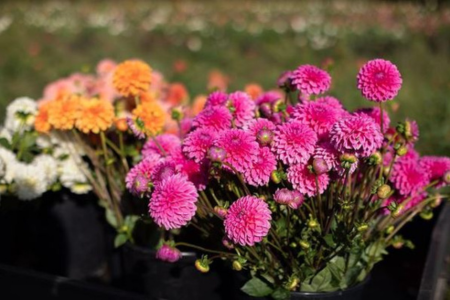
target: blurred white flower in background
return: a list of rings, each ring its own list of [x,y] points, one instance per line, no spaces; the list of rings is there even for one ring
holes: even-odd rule
[[[19,165],[19,163],[16,159],[16,157],[14,153],[9,150],[2,147],[0,147],[0,161],[1,159],[4,165],[4,173],[2,177],[0,177],[0,182],[7,184],[11,184],[14,180],[16,172],[17,174],[17,169]]]
[[[37,156],[36,156],[32,163],[35,166],[44,171],[44,176],[46,181],[47,187],[48,188],[56,182],[58,177],[58,164],[56,160],[51,156],[46,154],[42,154]]]
[[[22,97],[16,99],[10,103],[7,107],[6,111],[5,128],[9,130],[14,133],[15,132],[21,133],[31,129],[34,123],[35,119],[38,109],[37,103],[33,99],[26,97]]]
[[[58,167],[58,172],[60,177],[60,181],[63,186],[69,189],[74,193],[79,194],[83,194],[93,189],[92,188],[83,172],[82,168],[87,168],[86,164],[82,162],[77,162],[71,157],[61,161]]]
[[[48,186],[46,178],[45,170],[33,164],[26,165],[19,162],[16,168],[16,173],[14,178],[15,184],[16,194],[20,200],[32,200],[37,198],[41,196],[46,191]]]

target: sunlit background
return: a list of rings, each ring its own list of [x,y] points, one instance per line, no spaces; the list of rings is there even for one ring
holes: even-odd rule
[[[423,153],[450,154],[450,32],[450,7],[437,1],[413,2],[337,1],[193,1],[6,1],[0,2],[0,118],[3,119],[6,104],[21,95],[39,99],[46,84],[76,72],[93,72],[97,62],[106,57],[118,61],[130,58],[142,58],[173,82],[185,83],[192,100],[196,95],[207,93],[208,81],[219,73],[222,80],[229,82],[229,90],[243,89],[246,84],[255,82],[267,89],[275,88],[275,81],[281,72],[305,63],[317,64],[332,63],[333,86],[331,93],[342,101],[350,109],[363,104],[370,105],[359,94],[355,85],[355,77],[360,65],[368,59],[383,57],[397,64],[404,78],[404,85],[396,101],[390,104],[390,112],[397,111],[393,119],[398,120],[407,116],[418,121],[421,131],[421,138],[418,146]]]

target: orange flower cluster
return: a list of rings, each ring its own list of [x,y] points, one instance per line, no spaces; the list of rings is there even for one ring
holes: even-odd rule
[[[76,128],[85,133],[91,132],[97,134],[101,131],[104,131],[111,127],[113,123],[115,115],[114,112],[114,108],[110,102],[100,99],[95,98],[93,99],[82,99],[80,102],[80,107],[78,111],[78,115],[76,119],[75,124]]]
[[[129,97],[135,97],[148,90],[150,86],[151,80],[151,74],[152,70],[149,65],[141,61],[137,60],[128,60],[118,65],[114,73],[113,80],[113,84],[115,88],[122,96]]]
[[[35,130],[42,133],[47,133],[53,128],[59,130],[70,130],[76,128],[85,133],[93,132],[98,133],[111,127],[114,120],[114,109],[111,103],[105,100],[101,100],[96,98],[89,99],[76,95],[68,95],[54,100],[43,103],[40,107],[35,122]]]
[[[167,115],[166,113],[158,103],[154,102],[145,102],[138,105],[132,112],[135,117],[140,119],[144,122],[146,130],[148,130],[150,134],[154,135],[160,132],[164,127]]]

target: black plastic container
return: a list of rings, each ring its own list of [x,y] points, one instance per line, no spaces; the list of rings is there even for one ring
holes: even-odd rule
[[[213,270],[205,274],[201,273],[195,268],[194,264],[197,257],[195,253],[191,252],[183,252],[183,257],[177,263],[169,263],[158,260],[155,256],[156,252],[149,249],[137,246],[126,244],[122,250],[122,282],[119,284],[123,289],[145,295],[153,299],[176,300],[191,300],[195,299],[202,300],[230,299],[223,296],[223,292],[221,289],[221,279],[219,273]]]
[[[355,286],[350,288],[343,291],[330,292],[326,293],[299,292],[292,292],[290,299],[295,300],[305,300],[309,299],[318,300],[363,300],[365,299],[364,295],[364,291],[370,279],[371,278],[367,278],[366,280]]]

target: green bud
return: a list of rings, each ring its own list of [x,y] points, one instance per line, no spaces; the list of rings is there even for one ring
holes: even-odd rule
[[[396,150],[396,154],[399,156],[403,156],[408,152],[408,148],[404,146],[402,146]]]
[[[286,285],[286,288],[291,291],[295,290],[299,284],[300,282],[300,280],[296,277],[292,277],[288,282]]]
[[[298,243],[292,242],[290,244],[291,249],[292,248],[297,248],[298,245],[296,244]]]
[[[369,164],[372,165],[377,165],[381,163],[382,161],[382,157],[380,152],[378,151],[376,152],[369,157]]]
[[[239,261],[235,260],[236,261],[233,261],[232,265],[232,269],[236,271],[241,271],[242,269],[242,265]]]
[[[357,159],[355,155],[346,153],[341,155],[340,160],[342,162],[349,162],[351,164],[355,163],[356,161],[357,163]]]
[[[318,221],[314,219],[310,219],[308,222],[308,227],[313,228],[315,228],[319,226],[318,222],[316,222]]]
[[[384,199],[388,198],[391,192],[392,191],[390,186],[386,184],[384,184],[380,186],[377,191],[377,195],[380,199]]]
[[[367,230],[368,229],[368,225],[366,224],[361,224],[361,225],[357,227],[357,229],[359,232],[363,232]]]
[[[391,216],[395,218],[398,217],[403,211],[404,207],[405,206],[401,204],[397,206],[395,210],[393,210],[391,215],[393,215]]]
[[[180,121],[183,117],[183,113],[181,109],[179,108],[174,108],[172,111],[171,115],[172,119],[176,121]]]
[[[306,241],[305,240],[301,240],[299,243],[302,249],[306,250],[310,248],[310,244]]]
[[[200,259],[197,259],[195,262],[195,266],[197,270],[203,273],[205,273],[209,272],[210,268],[209,263],[210,263],[206,256],[205,256]]]
[[[394,230],[396,228],[392,225],[391,225],[386,229],[386,233],[389,234],[391,234]]]
[[[273,105],[273,110],[274,112],[278,112],[286,110],[286,105],[284,101],[280,99],[281,100],[277,100]]]
[[[282,178],[282,175],[276,170],[271,173],[271,180],[275,183],[277,184],[281,182]]]
[[[433,212],[430,210],[425,210],[420,213],[420,217],[425,220],[429,220],[433,218]]]

